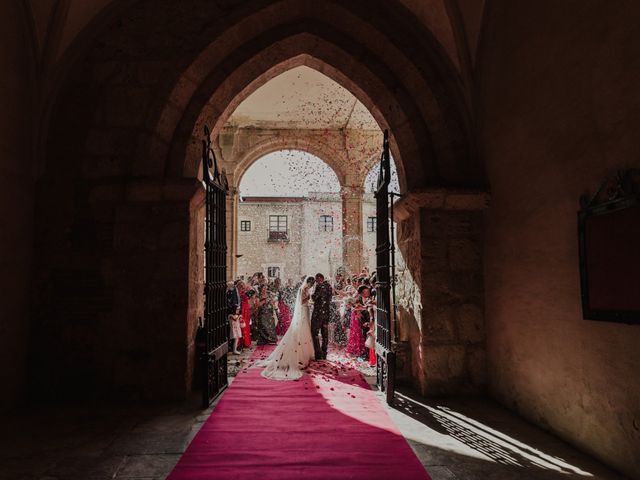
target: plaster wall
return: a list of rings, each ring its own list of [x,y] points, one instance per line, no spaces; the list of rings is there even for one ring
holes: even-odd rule
[[[321,194],[312,197],[303,204],[303,219],[302,258],[302,274],[311,275],[322,273],[328,278],[333,278],[338,269],[343,263],[342,207],[339,194]],[[333,217],[333,230],[329,231],[320,230],[319,219],[324,215]]]
[[[32,103],[30,62],[33,54],[29,51],[24,17],[19,2],[0,2],[0,72],[4,73],[0,86],[0,316],[0,383],[3,393],[0,397],[0,410],[13,406],[20,396],[24,386],[29,307],[28,301],[33,241],[34,180],[31,159]]]
[[[491,186],[491,208],[487,211],[484,267],[486,300],[487,350],[491,391],[498,400],[634,478],[640,478],[640,384],[637,380],[640,363],[640,327],[582,320],[580,297],[576,211],[580,194],[588,190],[593,193],[605,176],[621,168],[638,166],[638,127],[640,120],[640,31],[637,27],[640,10],[638,2],[624,1],[613,4],[603,1],[528,2],[488,1],[478,61],[479,122],[482,126],[481,141]]]
[[[341,202],[338,195],[325,194],[321,196],[315,195],[311,198],[288,201],[243,202],[239,204],[239,226],[242,219],[251,221],[251,232],[238,231],[238,252],[244,256],[238,259],[238,275],[250,276],[257,271],[267,272],[267,266],[279,266],[283,281],[291,279],[295,282],[303,275],[314,275],[319,272],[332,277],[342,264],[342,251],[343,243]],[[284,215],[288,216],[289,242],[267,242],[269,219],[269,215]],[[333,216],[334,231],[319,231],[319,219],[321,215]]]

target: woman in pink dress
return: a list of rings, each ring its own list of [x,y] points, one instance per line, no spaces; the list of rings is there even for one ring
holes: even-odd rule
[[[251,315],[249,299],[247,295],[247,287],[245,283],[241,281],[240,285],[241,289],[240,291],[242,324],[241,324],[243,343],[243,348],[249,348],[251,345]]]
[[[286,304],[280,278],[275,278],[273,287],[278,299],[278,307],[279,315],[278,324],[276,328],[276,332],[278,336],[284,336],[288,329],[291,323],[291,312],[287,304]]]
[[[365,347],[365,339],[362,331],[361,320],[361,313],[364,309],[362,304],[356,303],[351,307],[351,316],[349,334],[347,345],[347,353],[353,356],[359,357],[363,354]]]

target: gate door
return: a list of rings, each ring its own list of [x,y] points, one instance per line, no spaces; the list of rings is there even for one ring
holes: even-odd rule
[[[376,299],[377,303],[376,320],[376,348],[377,381],[381,390],[386,393],[387,404],[392,404],[394,396],[395,364],[395,354],[392,350],[392,325],[391,320],[394,308],[391,302],[391,267],[390,263],[392,247],[390,233],[390,224],[389,205],[390,201],[389,188],[391,174],[388,131],[385,130],[379,177],[375,195],[377,208],[376,247],[377,264],[376,269]]]
[[[204,319],[199,333],[202,341],[201,362],[203,393],[203,407],[207,408],[211,403],[228,385],[227,370],[227,358],[229,334],[226,310],[226,198],[228,187],[225,173],[219,169],[216,158],[211,146],[209,129],[205,126],[205,138],[203,142],[203,174],[206,191],[205,235],[205,250]]]

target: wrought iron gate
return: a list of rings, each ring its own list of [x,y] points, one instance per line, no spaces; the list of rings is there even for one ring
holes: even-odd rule
[[[205,236],[205,253],[204,316],[199,333],[202,345],[201,356],[201,364],[203,393],[202,398],[203,407],[207,408],[211,403],[228,385],[227,368],[227,358],[229,334],[226,307],[226,197],[228,190],[228,184],[224,171],[219,170],[216,158],[211,146],[209,129],[205,126],[205,138],[203,142],[203,174],[206,191]]]
[[[377,382],[382,391],[386,393],[387,404],[393,404],[395,385],[395,354],[392,350],[392,316],[395,310],[391,299],[392,273],[392,267],[391,262],[393,245],[390,233],[390,199],[389,188],[391,175],[388,131],[385,130],[378,183],[375,194],[377,211],[376,246],[377,265],[376,270],[376,299],[377,303],[376,322],[376,348]]]

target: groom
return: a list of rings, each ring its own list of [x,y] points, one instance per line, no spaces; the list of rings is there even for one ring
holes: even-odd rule
[[[316,283],[315,289],[312,296],[313,306],[313,311],[311,321],[311,332],[314,345],[315,357],[316,360],[326,359],[328,347],[328,326],[330,315],[330,307],[332,296],[332,288],[330,284],[326,282],[322,274],[318,273],[315,277]],[[318,335],[319,329],[322,336],[322,346],[320,346]]]

